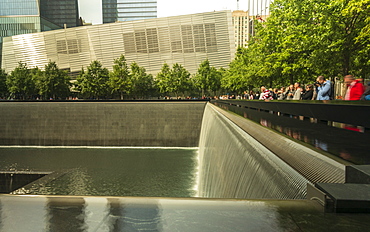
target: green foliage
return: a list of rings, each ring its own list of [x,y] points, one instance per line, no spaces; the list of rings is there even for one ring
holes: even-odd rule
[[[149,96],[153,93],[154,87],[154,79],[152,75],[151,74],[147,74],[145,69],[144,67],[140,67],[136,62],[133,62],[130,67],[131,69],[130,81],[132,84],[130,90],[129,88],[129,93],[130,93],[138,98],[141,98]]]
[[[171,91],[169,86],[172,84],[171,81],[171,71],[170,66],[166,63],[164,63],[162,67],[160,72],[157,74],[156,79],[156,84],[158,87],[160,92],[165,94],[169,94]]]
[[[173,65],[172,70],[166,62],[162,67],[161,71],[157,74],[156,78],[157,82],[157,85],[161,93],[167,93],[165,94],[173,93],[178,97],[180,93],[183,93],[190,89],[190,73],[181,65],[177,63]]]
[[[50,61],[45,67],[45,71],[39,71],[37,76],[38,76],[36,83],[39,91],[39,94],[43,96],[47,99],[51,97],[54,99],[60,98],[64,98],[68,96],[70,92],[70,79],[66,71],[60,70],[55,62]]]
[[[6,70],[0,69],[0,96],[1,98],[5,98],[7,96],[8,92],[7,85],[6,86],[7,73],[4,71]]]
[[[254,83],[252,78],[253,74],[252,68],[254,67],[248,62],[249,55],[246,53],[254,50],[243,48],[238,48],[235,59],[230,63],[229,69],[225,71],[222,79],[221,84],[222,88],[229,90],[233,92],[239,92],[247,88],[250,84]]]
[[[342,11],[342,15],[345,17],[351,18],[356,17],[356,20],[362,20],[363,26],[357,29],[359,29],[360,30],[356,38],[355,37],[356,43],[363,43],[368,45],[368,42],[370,38],[370,0],[350,0],[352,1],[348,1],[348,3],[344,9]]]
[[[90,98],[106,98],[109,93],[109,73],[108,69],[104,68],[99,61],[96,60],[91,62],[90,67],[88,65],[86,73],[83,68],[77,79],[78,88],[82,93]]]
[[[176,94],[177,97],[180,93],[183,93],[188,90],[189,90],[190,86],[190,73],[181,65],[177,63],[176,62],[173,66],[171,74],[173,82],[172,91],[170,91]]]
[[[370,0],[275,0],[271,7],[271,14],[266,23],[254,22],[257,31],[256,35],[249,43],[247,48],[239,48],[235,58],[231,63],[230,67],[224,75],[222,82],[222,87],[235,91],[239,91],[245,88],[251,89],[263,85],[274,87],[296,82],[308,83],[313,81],[319,74],[331,78],[351,73],[363,78],[370,72],[370,62],[368,58],[370,54],[369,43]]]
[[[221,79],[222,77],[220,72],[215,68],[210,66],[210,63],[208,59],[206,59],[200,64],[196,74],[192,79],[193,83],[195,87],[202,91],[202,96],[204,96],[208,91],[212,91],[214,93],[219,90],[220,90],[221,86]]]
[[[132,88],[132,83],[130,77],[130,72],[127,64],[124,55],[121,55],[120,57],[115,60],[114,61],[113,71],[109,73],[109,85],[111,89],[112,93],[119,93],[121,100],[123,99],[123,95],[126,91],[126,93],[130,93],[130,91]]]
[[[37,77],[39,70],[38,68],[32,69],[32,70],[27,68],[27,64],[20,62],[19,61],[18,67],[16,67],[6,79],[6,83],[8,90],[15,98],[19,98],[24,100],[33,97],[31,96],[37,94],[37,91],[35,81],[35,77]]]

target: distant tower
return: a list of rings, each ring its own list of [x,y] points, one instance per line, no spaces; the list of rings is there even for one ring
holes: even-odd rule
[[[146,19],[157,18],[157,0],[102,0],[103,14],[103,23],[110,23],[118,21],[129,21]]]
[[[62,0],[64,1],[56,0],[40,0],[40,10],[41,16],[46,18],[50,20],[52,22],[60,26],[64,27],[65,23],[66,24],[68,28],[73,27],[80,26],[79,14],[78,7],[78,0]]]
[[[250,21],[249,17],[249,13],[250,12],[246,11],[237,10],[232,12],[233,25],[234,25],[235,45],[237,47],[246,47],[249,39],[250,34],[249,33],[250,29],[250,25],[249,21]]]

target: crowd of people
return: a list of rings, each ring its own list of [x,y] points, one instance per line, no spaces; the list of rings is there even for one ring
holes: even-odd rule
[[[264,86],[262,86],[260,92],[255,92],[251,91],[249,92],[245,91],[243,96],[236,97],[236,98],[254,100],[335,100],[336,98],[334,91],[334,85],[331,81],[326,79],[322,76],[318,76],[314,84],[309,84],[303,87],[298,83],[293,84],[288,87],[276,88],[272,89],[268,89]],[[347,86],[346,93],[343,100],[370,100],[370,81],[366,88],[360,79],[355,79],[353,75],[348,75],[344,77],[344,82]]]

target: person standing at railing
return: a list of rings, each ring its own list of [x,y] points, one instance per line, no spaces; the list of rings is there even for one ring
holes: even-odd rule
[[[347,92],[346,90],[345,100],[360,100],[361,97],[365,90],[363,84],[359,81],[355,79],[352,75],[348,75],[344,77],[344,81],[347,85]]]
[[[295,91],[294,92],[293,99],[291,100],[301,100],[301,97],[303,90],[301,87],[300,83],[295,83],[294,86]]]
[[[324,80],[326,79],[322,76],[318,76],[316,82],[315,81],[317,95],[316,100],[330,100],[331,87],[331,83],[330,80]]]
[[[302,100],[312,100],[313,98],[314,93],[314,89],[312,84],[310,84],[306,86],[306,90],[302,95]]]
[[[267,88],[264,86],[262,86],[261,89],[261,94],[259,100],[273,100],[272,94],[271,93],[269,89],[265,89]]]
[[[294,95],[295,91],[294,85],[290,85],[288,88],[288,89],[285,94],[286,98],[284,99],[289,100],[293,100]]]
[[[247,91],[244,91],[243,99],[248,100],[249,100],[249,95]]]
[[[286,94],[285,96],[286,91],[285,87],[281,87],[280,91],[278,93],[278,100],[285,100],[286,98]]]

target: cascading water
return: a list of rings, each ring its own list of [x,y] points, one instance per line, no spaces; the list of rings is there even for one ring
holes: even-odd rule
[[[209,103],[205,109],[202,125],[199,148],[200,171],[199,176],[199,197],[224,198],[265,199],[305,199],[307,180],[274,154],[245,132],[217,111]]]

